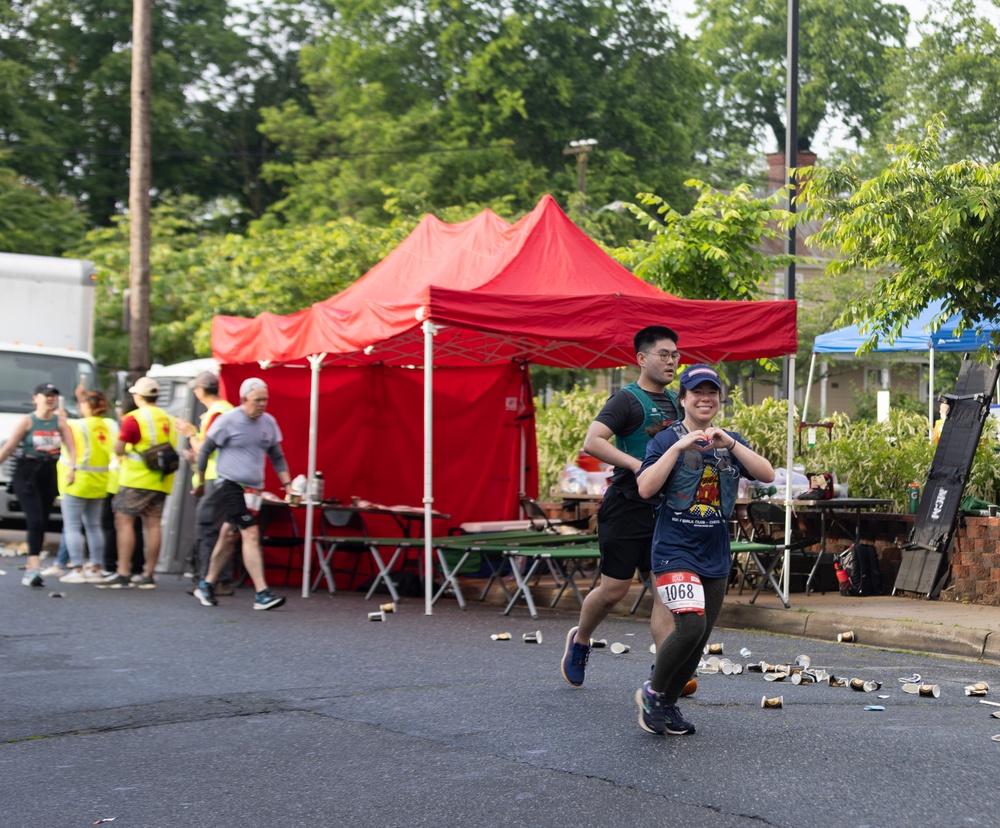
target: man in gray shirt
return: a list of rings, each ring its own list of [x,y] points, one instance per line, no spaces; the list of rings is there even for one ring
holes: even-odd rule
[[[289,489],[291,477],[281,446],[282,434],[274,417],[266,412],[269,395],[267,385],[258,378],[248,378],[240,386],[240,405],[217,418],[210,428],[200,448],[197,467],[203,479],[209,457],[217,449],[218,497],[227,522],[223,527],[213,550],[207,576],[193,593],[204,606],[215,606],[218,602],[214,594],[214,584],[232,554],[236,530],[241,534],[243,563],[254,584],[255,592],[254,610],[268,610],[284,604],[285,598],[275,595],[268,587],[265,579],[258,526],[247,502],[256,498],[259,508],[259,492],[264,483],[264,462],[267,455],[285,489]]]

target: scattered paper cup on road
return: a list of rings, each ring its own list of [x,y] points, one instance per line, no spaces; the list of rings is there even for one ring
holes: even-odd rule
[[[541,644],[543,638],[541,629],[536,631],[524,633],[522,639],[524,643],[528,643]]]
[[[385,611],[380,609],[380,610],[373,612],[368,613],[368,620],[374,622],[384,622],[386,617]]]
[[[752,654],[751,650],[747,647],[743,647],[739,652],[740,656],[744,658],[744,659],[749,658]]]
[[[394,613],[396,608],[395,602],[389,602],[380,605],[380,610],[386,613]]]
[[[628,653],[630,649],[629,645],[623,644],[619,642],[613,642],[610,647],[611,652],[615,654],[623,654]]]
[[[761,707],[765,709],[771,708],[772,709],[779,709],[783,707],[783,696],[773,697],[775,698],[769,698],[765,696],[762,696]]]
[[[511,640],[511,635],[508,631],[503,633],[499,633],[491,634],[491,639],[495,641],[507,641]]]
[[[721,655],[723,654],[723,643],[710,643],[705,646],[704,653],[708,654]]]
[[[837,641],[841,643],[855,642],[855,633],[852,631],[844,631],[837,634]]]
[[[919,686],[918,691],[918,695],[922,697],[928,697],[939,698],[940,694],[940,689],[939,685],[924,684]]]
[[[64,598],[66,593],[62,592],[49,592],[48,597],[53,598]]]
[[[656,653],[656,644],[654,643],[650,645],[649,650],[650,653],[655,655]]]
[[[590,643],[591,648],[603,648],[607,647],[607,643],[606,639],[595,639],[591,638]]]
[[[847,686],[847,680],[845,679],[831,674],[827,678],[827,685],[834,687],[843,687]]]
[[[986,682],[978,682],[974,684],[964,687],[966,695],[971,696],[984,696],[988,694],[989,686]]]
[[[919,693],[920,685],[912,682],[904,683],[901,688],[904,693],[915,695]]]

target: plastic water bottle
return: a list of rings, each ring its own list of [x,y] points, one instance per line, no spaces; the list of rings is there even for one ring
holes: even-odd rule
[[[918,482],[915,481],[909,484],[908,493],[908,508],[909,514],[915,515],[918,511],[920,495],[920,487]]]
[[[324,497],[325,482],[321,471],[316,471],[309,483],[308,496],[313,503],[321,503]]]

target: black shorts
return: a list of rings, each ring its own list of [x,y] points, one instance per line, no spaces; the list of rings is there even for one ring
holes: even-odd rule
[[[217,486],[219,509],[225,516],[225,521],[238,531],[248,528],[256,524],[256,519],[247,506],[243,487],[233,481],[218,479]]]
[[[603,575],[620,580],[631,580],[638,569],[642,578],[651,570],[651,551],[655,520],[655,515],[652,503],[626,497],[617,486],[611,485],[606,492],[598,513],[598,536],[601,555],[601,571]]]

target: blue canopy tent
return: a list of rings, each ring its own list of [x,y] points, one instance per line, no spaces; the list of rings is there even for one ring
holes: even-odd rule
[[[952,316],[936,331],[931,333],[930,328],[934,321],[943,311],[943,300],[934,301],[916,317],[909,322],[892,342],[880,340],[876,352],[881,353],[904,352],[929,352],[929,380],[928,403],[929,435],[934,423],[934,356],[936,351],[957,352],[976,351],[982,344],[989,344],[991,334],[997,327],[997,323],[980,319],[976,326],[964,332],[961,337],[955,336],[958,320]],[[862,333],[858,325],[853,325],[820,335],[815,338],[802,415],[802,419],[806,421],[810,393],[813,381],[817,353],[846,354],[855,354],[870,336]]]

